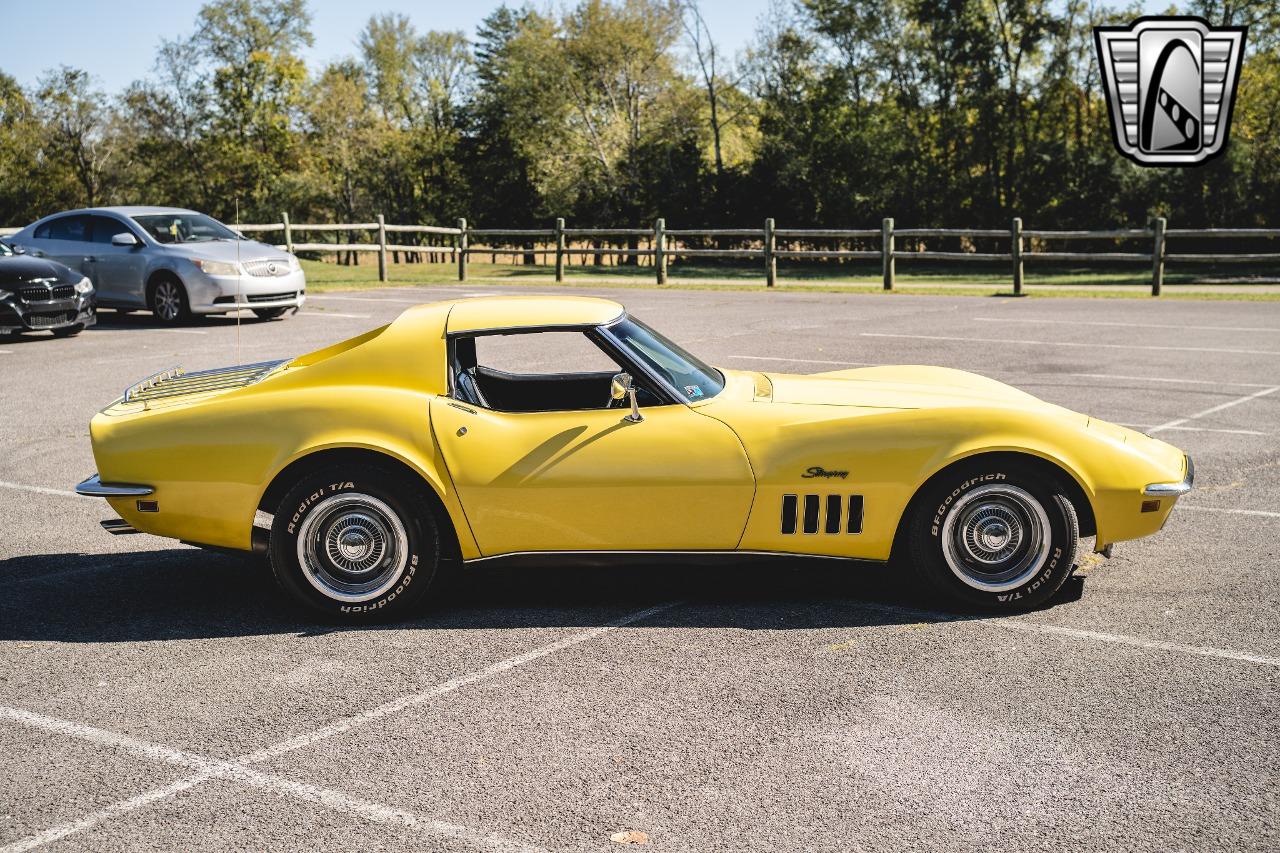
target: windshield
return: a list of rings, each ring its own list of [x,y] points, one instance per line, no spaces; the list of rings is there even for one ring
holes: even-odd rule
[[[0,239],[0,256],[14,255],[14,252],[10,246],[6,243]]]
[[[131,218],[139,225],[156,241],[163,244],[206,242],[218,240],[238,240],[237,234],[211,217],[201,214],[175,214],[138,215]]]
[[[719,371],[698,359],[638,320],[625,316],[621,321],[607,327],[606,331],[627,353],[667,381],[685,400],[692,401],[713,397],[724,388],[724,376]]]

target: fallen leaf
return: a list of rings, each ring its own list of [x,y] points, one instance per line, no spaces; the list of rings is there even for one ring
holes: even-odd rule
[[[610,836],[610,840],[616,843],[623,844],[649,844],[649,838],[646,832],[636,830],[628,830],[615,833]]]

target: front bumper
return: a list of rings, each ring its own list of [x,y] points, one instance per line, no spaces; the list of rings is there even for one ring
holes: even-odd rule
[[[201,281],[193,282],[188,288],[191,312],[199,314],[212,314],[243,310],[279,308],[301,308],[305,302],[305,273],[301,270],[294,270],[283,276],[210,276],[200,273]]]
[[[36,301],[28,302],[15,295],[0,295],[0,334],[29,331],[42,331],[62,328],[75,325],[91,326],[96,323],[96,299],[91,293],[67,299]]]
[[[1194,481],[1194,468],[1192,460],[1189,455],[1184,454],[1185,465],[1183,479],[1178,482],[1152,483],[1147,485],[1143,490],[1144,495],[1150,497],[1178,497],[1187,493],[1192,490]]]

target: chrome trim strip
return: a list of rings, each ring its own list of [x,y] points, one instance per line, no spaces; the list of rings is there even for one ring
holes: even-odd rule
[[[152,495],[155,491],[152,486],[139,484],[111,483],[103,483],[96,472],[90,477],[78,484],[75,489],[77,494],[88,497],[140,497]]]
[[[1192,490],[1194,481],[1194,467],[1191,456],[1184,454],[1185,466],[1185,473],[1182,481],[1174,483],[1155,483],[1146,485],[1143,490],[1143,495],[1151,497],[1175,497],[1183,495]]]
[[[783,558],[809,558],[847,562],[863,563],[884,561],[867,558],[793,552],[758,550],[572,550],[516,551],[464,560],[463,564],[470,565],[514,557],[546,557],[619,556],[667,557],[760,557]]]

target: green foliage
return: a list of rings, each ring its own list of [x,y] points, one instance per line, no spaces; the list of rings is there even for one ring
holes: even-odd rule
[[[191,35],[161,44],[152,74],[113,98],[97,90],[83,70],[51,69],[29,92],[0,73],[0,224],[18,224],[65,207],[102,203],[170,204],[198,208],[225,219],[275,220],[283,210],[307,220],[451,223],[458,215],[487,226],[529,227],[562,215],[573,224],[637,224],[664,215],[671,227],[751,224],[772,216],[781,224],[869,227],[888,214],[904,225],[1005,225],[1018,214],[1032,227],[1139,225],[1158,213],[1180,226],[1274,224],[1280,195],[1280,16],[1275,0],[1191,0],[1185,11],[1250,29],[1228,155],[1196,169],[1148,169],[1130,163],[1114,151],[1090,28],[1136,16],[1081,0],[805,0],[771,9],[750,49],[733,58],[721,52],[693,0],[579,0],[557,12],[501,6],[484,19],[473,44],[461,32],[419,32],[403,14],[374,14],[356,40],[358,55],[309,70],[300,56],[312,40],[306,0],[210,0],[198,12]]]

